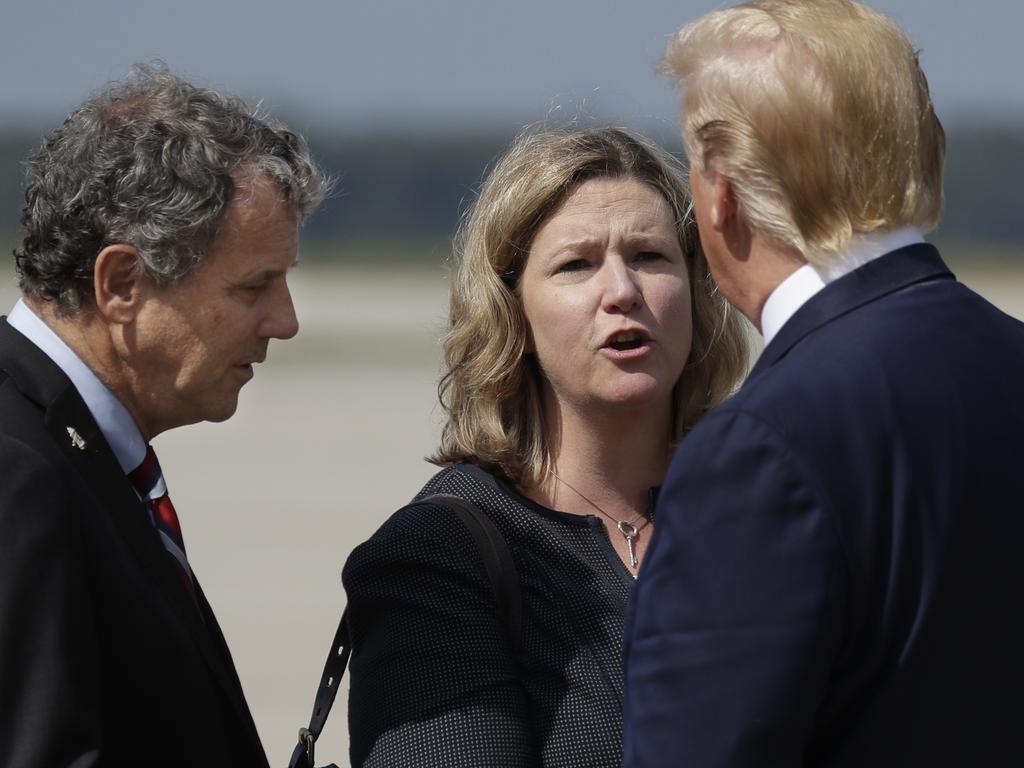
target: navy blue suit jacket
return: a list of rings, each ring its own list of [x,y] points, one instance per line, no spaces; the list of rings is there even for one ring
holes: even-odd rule
[[[888,254],[831,283],[798,310],[767,347],[740,393],[700,422],[675,456],[658,503],[656,532],[631,599],[627,621],[625,766],[773,766],[1024,766],[1024,381],[1024,327],[957,282],[930,245],[920,244]]]

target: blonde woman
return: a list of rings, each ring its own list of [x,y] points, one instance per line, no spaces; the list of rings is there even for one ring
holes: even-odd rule
[[[509,619],[476,539],[460,516],[436,500],[404,507],[351,555],[344,570],[352,651],[349,713],[353,766],[617,766],[621,762],[623,685],[620,655],[625,605],[654,527],[652,503],[676,444],[705,412],[729,394],[746,368],[746,348],[741,323],[717,293],[698,243],[680,170],[666,153],[620,129],[530,131],[517,140],[489,176],[459,235],[440,397],[448,418],[434,462],[444,467],[416,498],[445,493],[469,501],[493,523],[511,554],[521,610],[510,642]]]

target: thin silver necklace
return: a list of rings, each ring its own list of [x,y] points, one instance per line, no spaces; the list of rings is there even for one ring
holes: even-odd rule
[[[651,522],[646,513],[640,513],[631,520],[620,520],[605,511],[597,504],[569,483],[563,479],[553,470],[548,468],[549,474],[572,491],[588,504],[609,520],[615,524],[617,529],[626,541],[630,558],[631,567],[635,570],[639,564],[635,547],[635,541],[638,537],[641,530]],[[635,525],[641,518],[645,519],[639,526]]]

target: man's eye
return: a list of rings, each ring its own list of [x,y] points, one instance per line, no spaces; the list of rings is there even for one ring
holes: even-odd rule
[[[247,302],[254,302],[258,300],[266,290],[266,284],[260,282],[259,284],[241,285],[236,287],[237,294]]]

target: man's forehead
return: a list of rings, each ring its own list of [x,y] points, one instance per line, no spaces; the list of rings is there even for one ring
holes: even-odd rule
[[[235,186],[225,216],[225,222],[248,223],[284,211],[297,218],[297,213],[287,199],[284,191],[278,183],[264,173],[247,173],[235,176]]]

